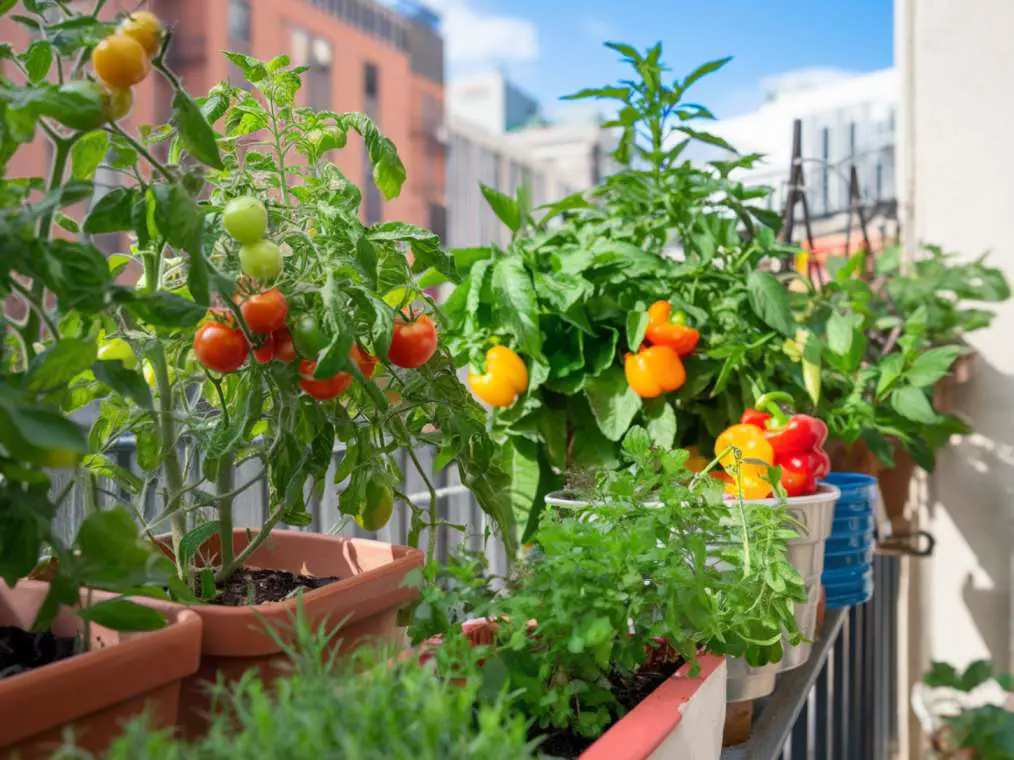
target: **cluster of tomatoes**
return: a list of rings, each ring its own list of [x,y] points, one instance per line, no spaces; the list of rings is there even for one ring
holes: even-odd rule
[[[255,292],[241,294],[238,298],[240,311],[254,342],[252,346],[228,309],[214,309],[211,318],[198,329],[193,342],[194,351],[201,364],[208,369],[223,374],[239,370],[251,352],[258,363],[277,361],[288,364],[299,359],[299,385],[304,392],[318,400],[329,400],[341,395],[351,386],[353,378],[349,372],[339,372],[327,378],[314,378],[317,366],[316,356],[332,342],[314,316],[306,313],[291,321],[287,299],[276,286]],[[227,233],[241,245],[239,255],[241,271],[249,278],[261,283],[274,280],[282,273],[284,259],[278,246],[264,237],[268,224],[267,209],[257,198],[245,196],[230,200],[223,212],[223,225]],[[419,368],[435,354],[438,342],[435,324],[425,315],[413,321],[400,320],[395,324],[387,358],[393,365],[405,368]],[[364,376],[372,377],[378,359],[354,345],[349,356]]]
[[[671,303],[657,300],[648,310],[649,321],[645,334],[647,344],[636,353],[628,353],[625,358],[625,375],[629,386],[642,398],[654,398],[663,394],[676,391],[686,383],[686,372],[682,359],[691,354],[696,348],[700,335],[696,329],[687,325],[687,316],[682,312],[674,312]]]
[[[102,83],[106,118],[116,121],[124,117],[129,113],[133,103],[133,86],[141,82],[151,71],[151,58],[158,52],[163,33],[162,23],[154,14],[146,11],[135,11],[118,25],[115,32],[101,41],[92,51],[91,62],[96,75]]]

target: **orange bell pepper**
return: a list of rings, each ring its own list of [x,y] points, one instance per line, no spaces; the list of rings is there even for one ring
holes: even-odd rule
[[[648,310],[649,323],[645,334],[648,341],[654,345],[664,345],[673,348],[681,358],[690,355],[697,346],[700,336],[699,332],[686,324],[686,315],[681,311],[673,313],[672,304],[667,301],[656,301]]]
[[[625,359],[625,376],[630,387],[642,398],[653,398],[679,389],[686,382],[686,373],[683,364],[675,350],[670,347],[661,345],[642,349],[635,354],[627,353]]]
[[[479,373],[469,368],[467,378],[468,385],[477,397],[493,407],[506,407],[512,405],[519,394],[523,393],[528,387],[528,372],[524,362],[509,346],[497,345],[487,351],[485,359],[485,372]]]
[[[754,425],[746,424],[736,424],[725,430],[716,441],[715,450],[722,454],[721,463],[731,479],[725,486],[726,493],[748,499],[763,499],[771,495],[773,487],[766,479],[768,468],[774,461],[774,451],[770,442],[765,438],[763,430]],[[739,449],[740,457],[729,449]],[[739,467],[736,460],[740,458]]]

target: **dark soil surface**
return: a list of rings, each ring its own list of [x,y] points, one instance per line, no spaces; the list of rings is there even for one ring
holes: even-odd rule
[[[0,680],[68,658],[76,654],[76,639],[72,637],[60,637],[48,632],[32,632],[11,626],[0,626]]]
[[[320,588],[340,580],[338,577],[314,577],[294,574],[286,571],[241,568],[227,581],[218,585],[218,595],[208,603],[226,606],[243,606],[282,601],[295,595],[298,590],[308,591]]]
[[[625,714],[632,709],[655,690],[683,664],[682,660],[677,659],[669,662],[657,663],[642,668],[632,677],[623,679],[618,676],[610,676],[614,693],[622,706]],[[539,752],[548,757],[572,760],[577,758],[595,742],[568,731],[556,731],[549,733],[540,733],[537,728],[533,728],[530,738],[544,738],[538,748]]]

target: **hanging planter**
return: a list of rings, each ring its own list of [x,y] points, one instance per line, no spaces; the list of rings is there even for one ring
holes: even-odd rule
[[[155,729],[171,728],[177,723],[182,681],[196,672],[199,663],[202,623],[199,615],[180,607],[169,611],[169,625],[163,629],[140,633],[120,633],[92,623],[90,630],[90,650],[0,679],[0,755],[25,760],[48,758],[63,742],[65,729],[72,729],[79,748],[101,754],[122,731],[123,722],[147,712]],[[0,627],[10,626],[29,631],[50,588],[47,582],[22,580],[12,589],[0,581]],[[48,646],[60,649],[60,638],[71,639],[84,634],[84,621],[68,608],[61,609],[50,629],[57,640],[48,639]],[[92,592],[93,601],[114,599],[115,594]],[[35,639],[35,654],[44,650]],[[88,592],[82,592],[83,603]]]
[[[289,662],[281,643],[293,641],[292,627],[298,608],[311,629],[326,623],[335,633],[332,649],[343,653],[369,640],[377,642],[398,642],[400,634],[397,622],[398,609],[413,599],[417,590],[402,585],[408,572],[423,565],[423,551],[366,539],[353,539],[277,529],[250,557],[245,567],[288,572],[303,577],[307,584],[301,597],[293,596],[278,602],[236,606],[205,604],[189,607],[204,621],[200,668],[183,683],[181,720],[186,736],[198,736],[206,729],[210,700],[206,686],[220,678],[233,683],[251,668],[257,668],[263,681],[268,684],[282,674]],[[208,540],[198,554],[213,564],[219,561],[218,535]],[[237,551],[242,551],[256,534],[237,528],[233,536]],[[142,603],[166,609],[179,609],[180,604],[138,599]],[[269,627],[281,642],[268,632]]]

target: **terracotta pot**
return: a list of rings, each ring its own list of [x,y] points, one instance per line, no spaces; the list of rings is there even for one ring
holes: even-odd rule
[[[370,540],[345,538],[299,531],[275,530],[250,557],[246,567],[278,570],[319,577],[337,576],[342,580],[303,594],[303,617],[314,630],[324,624],[337,633],[331,649],[345,652],[367,639],[395,642],[398,638],[397,615],[399,608],[416,597],[418,590],[401,586],[408,572],[423,565],[424,554],[417,549]],[[206,730],[210,701],[206,686],[223,677],[227,683],[236,682],[248,669],[257,668],[263,681],[268,684],[288,670],[289,659],[264,626],[270,626],[287,642],[292,641],[291,628],[297,608],[296,598],[280,602],[241,607],[198,605],[191,607],[204,621],[200,669],[183,683],[181,723],[187,737],[198,737]],[[219,540],[217,534],[204,545],[198,555],[213,563],[218,562]],[[255,533],[240,528],[234,531],[235,551],[242,551]],[[155,606],[181,606],[155,601],[144,601]]]
[[[875,456],[861,439],[850,445],[836,439],[828,442],[825,448],[831,459],[832,464],[831,471],[860,473],[876,477],[880,471],[881,465]]]
[[[721,752],[726,712],[726,692],[727,668],[725,657],[703,653],[698,659],[700,670],[697,676],[690,677],[691,664],[687,663],[618,721],[580,756],[581,760],[685,760],[689,758],[718,758]],[[463,622],[462,629],[473,645],[492,645],[495,641],[496,622],[481,619]],[[422,661],[430,659],[441,638],[437,637],[422,643],[415,651]],[[536,627],[536,621],[528,621],[530,631]]]
[[[92,753],[103,753],[122,731],[123,723],[147,711],[154,728],[169,728],[177,723],[181,680],[198,669],[202,626],[200,617],[187,609],[168,610],[170,625],[158,631],[130,634],[118,633],[97,625],[91,627],[92,650],[0,681],[0,757],[27,760],[47,758],[63,743],[63,731],[72,727],[77,746]],[[12,590],[0,580],[0,624],[30,628],[50,586],[45,582],[22,580]],[[81,633],[83,622],[69,609],[62,609],[51,628],[56,635],[69,636]],[[113,598],[112,594],[93,593],[93,600]]]
[[[886,515],[894,525],[898,523],[904,519],[909,495],[910,484],[916,468],[915,462],[902,446],[895,444],[894,449],[895,467],[882,469],[877,476],[881,493],[882,501]]]

